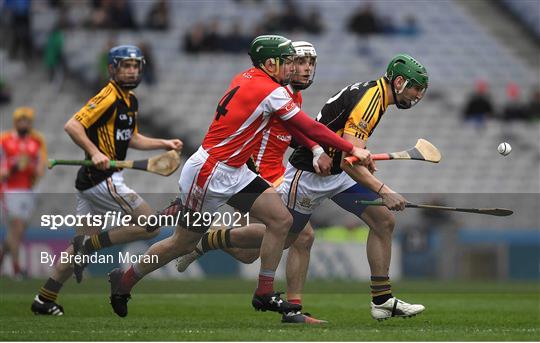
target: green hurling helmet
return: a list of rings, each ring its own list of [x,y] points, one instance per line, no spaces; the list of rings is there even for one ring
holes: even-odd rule
[[[413,101],[409,104],[397,101],[396,96],[396,90],[394,88],[393,82],[397,76],[401,76],[405,79],[405,83],[402,89],[397,91],[399,95],[405,88],[416,87],[421,88],[423,93],[427,88],[429,83],[429,79],[426,68],[414,58],[406,54],[397,54],[390,62],[387,68],[385,76],[390,82],[396,105],[399,108],[409,108],[415,105],[417,101]]]
[[[295,56],[295,50],[290,39],[277,35],[263,35],[255,38],[252,42],[250,47],[249,56],[250,56],[254,66],[258,66],[269,58],[279,58],[281,62],[286,56]]]

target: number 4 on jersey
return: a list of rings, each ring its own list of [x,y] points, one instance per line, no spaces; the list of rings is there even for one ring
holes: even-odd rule
[[[215,114],[215,119],[217,122],[221,116],[225,116],[228,111],[226,107],[240,87],[241,86],[237,86],[223,96],[223,97],[218,104]]]

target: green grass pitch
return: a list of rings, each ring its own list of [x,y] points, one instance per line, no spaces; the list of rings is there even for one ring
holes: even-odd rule
[[[404,281],[393,283],[394,293],[405,300],[424,304],[427,310],[419,316],[406,319],[394,318],[381,322],[372,320],[369,313],[369,284],[341,281],[309,281],[304,300],[305,310],[329,321],[328,324],[316,326],[281,324],[279,314],[253,311],[250,303],[255,281],[246,281],[215,279],[196,281],[144,280],[135,290],[130,304],[128,317],[120,318],[113,314],[108,303],[108,284],[104,278],[87,279],[80,286],[70,281],[64,288],[58,302],[64,306],[66,313],[63,317],[34,316],[30,311],[30,302],[44,280],[16,282],[1,278],[0,283],[0,341],[48,340],[107,341],[126,341],[130,340],[149,341],[177,340],[200,341],[379,341],[536,341],[540,340],[540,288],[538,283],[525,283]],[[284,284],[278,284],[281,290]]]

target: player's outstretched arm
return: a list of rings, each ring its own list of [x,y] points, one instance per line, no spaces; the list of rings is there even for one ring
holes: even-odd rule
[[[396,192],[373,175],[372,171],[377,169],[369,169],[363,165],[352,165],[344,160],[345,157],[349,156],[349,154],[343,151],[343,158],[340,165],[341,169],[347,173],[352,179],[380,195],[385,205],[392,210],[403,210],[407,202],[406,199]],[[366,142],[354,136],[345,133],[343,137],[346,141],[350,142],[356,147],[361,148],[365,148]]]
[[[332,159],[325,153],[323,148],[315,142],[307,137],[300,131],[293,126],[289,125],[287,129],[294,139],[297,144],[301,145],[310,149],[313,154],[313,158],[312,163],[315,170],[317,174],[325,175],[329,175],[332,165]]]
[[[369,151],[356,147],[351,143],[338,136],[324,125],[314,120],[308,116],[301,110],[295,115],[284,122],[285,127],[293,126],[294,128],[303,133],[309,138],[322,145],[332,147],[338,150],[350,153],[352,155],[357,157],[363,165],[368,165],[372,164],[371,157]]]
[[[183,146],[183,142],[178,139],[160,139],[147,137],[137,132],[135,132],[131,138],[129,145],[129,147],[134,149],[141,150],[155,150],[159,149],[172,150],[180,151]]]

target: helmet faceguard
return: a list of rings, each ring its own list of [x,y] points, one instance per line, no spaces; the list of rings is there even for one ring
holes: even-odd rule
[[[416,60],[410,56],[405,54],[398,54],[389,63],[385,76],[389,81],[396,106],[401,109],[407,109],[416,105],[423,96],[428,87],[428,82],[429,80],[426,68]],[[409,89],[413,87],[418,89],[417,96],[413,99],[398,99],[398,95],[401,95],[405,89]],[[405,81],[399,90],[394,87],[394,80],[400,75]]]
[[[308,76],[307,80],[302,80],[307,75],[299,75],[299,70],[295,68],[295,73],[290,83],[293,88],[298,91],[306,89],[313,83],[316,71],[317,55],[316,51],[314,47],[311,43],[304,41],[296,41],[292,43],[292,44],[296,52],[295,56],[295,60],[306,58],[312,59],[313,67],[310,71],[310,75]]]
[[[250,57],[254,66],[262,69],[270,76],[276,80],[279,78],[281,66],[294,57],[295,51],[290,40],[284,37],[276,35],[263,35],[255,38],[251,44],[249,54]],[[267,70],[264,64],[267,59],[273,59],[276,66],[276,71],[273,73]],[[290,78],[278,82],[282,85],[286,85],[290,82]]]
[[[114,47],[109,51],[108,60],[108,64],[112,67],[111,78],[121,87],[128,90],[136,88],[141,81],[142,78],[143,68],[145,61],[144,57],[141,51],[138,47],[130,45],[122,45]],[[139,69],[138,74],[134,80],[127,81],[119,79],[119,71],[121,67],[123,62],[129,60],[133,60],[137,61]]]

